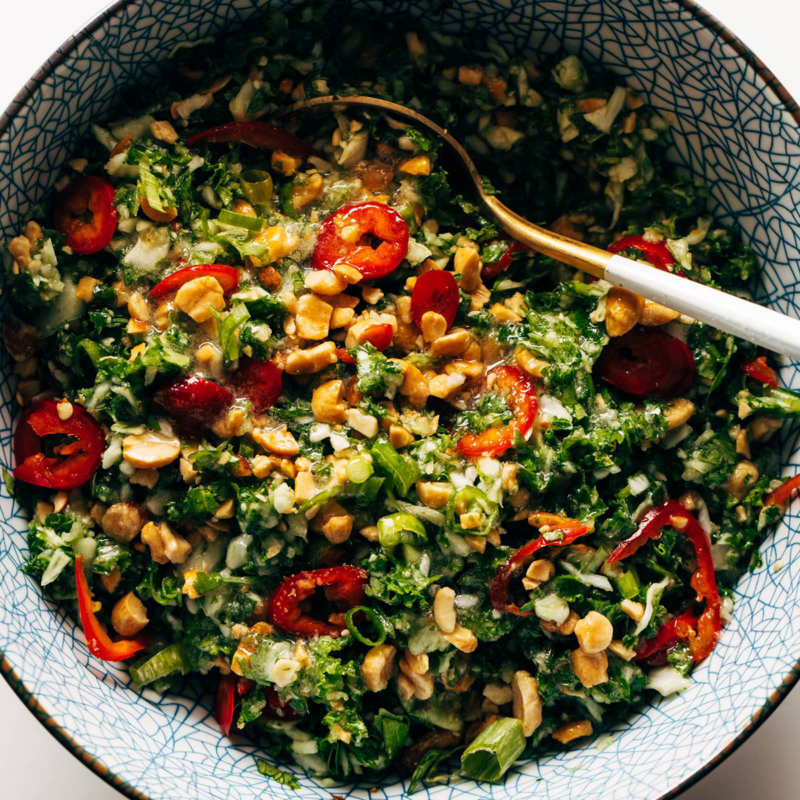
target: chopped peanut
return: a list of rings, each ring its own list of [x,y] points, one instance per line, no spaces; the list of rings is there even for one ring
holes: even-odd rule
[[[621,610],[632,619],[638,623],[644,617],[645,608],[642,604],[626,598],[620,602],[620,606]]]
[[[687,422],[692,416],[695,410],[695,404],[691,401],[685,398],[678,398],[668,403],[664,411],[668,424],[668,430],[672,430],[679,427]]]
[[[432,342],[445,335],[447,328],[447,322],[442,315],[434,311],[426,311],[421,318],[421,329],[424,341],[428,342]]]
[[[285,368],[286,372],[293,375],[315,373],[334,363],[338,360],[335,343],[329,340],[309,349],[292,351],[286,359]]]
[[[311,523],[312,529],[322,533],[328,541],[334,544],[341,544],[350,537],[354,521],[354,517],[350,514],[336,501],[328,501],[314,517]]]
[[[477,250],[471,247],[459,247],[456,251],[454,258],[454,266],[455,272],[461,274],[461,278],[459,286],[465,293],[470,293],[478,289],[481,283],[480,275],[482,266]]]
[[[325,423],[336,424],[346,422],[347,405],[344,401],[344,384],[342,380],[332,380],[321,384],[314,391],[311,403],[312,411],[316,420]]]
[[[453,486],[448,482],[439,482],[421,481],[416,484],[416,490],[420,500],[423,504],[430,508],[437,509],[442,508],[447,505],[453,490]]]
[[[128,502],[122,502],[111,505],[104,513],[101,523],[104,533],[117,541],[124,542],[129,542],[137,536],[146,522],[146,516],[139,506]]]
[[[333,310],[332,306],[313,294],[306,294],[299,299],[296,317],[297,335],[304,339],[315,340],[325,339],[328,334],[331,317]]]
[[[292,156],[280,150],[276,150],[272,152],[271,163],[271,167],[285,176],[289,177],[295,174],[302,164],[302,159],[297,157]]]
[[[596,654],[606,650],[613,638],[613,626],[606,616],[593,610],[576,624],[574,631],[580,647],[586,654]]]
[[[322,194],[324,186],[323,176],[318,173],[309,173],[296,179],[292,191],[292,202],[295,210],[299,210],[318,199]]]
[[[299,445],[291,432],[284,425],[274,429],[255,428],[251,435],[254,441],[268,451],[276,455],[284,457],[291,457],[297,455],[300,449]]]
[[[348,285],[345,280],[332,271],[323,269],[324,270],[313,270],[306,273],[304,277],[304,283],[306,288],[319,295],[326,296],[334,296],[340,294]]]
[[[168,144],[173,144],[178,140],[179,136],[172,125],[172,124],[167,121],[153,121],[150,125],[150,131],[153,137],[158,140],[163,141]]]
[[[297,234],[280,225],[265,228],[257,234],[254,240],[256,243],[267,245],[269,252],[268,258],[269,262],[274,262],[289,255],[295,251],[299,245],[299,238]]]
[[[126,461],[133,466],[142,469],[157,469],[173,462],[180,454],[180,442],[175,436],[155,431],[148,431],[143,434],[125,436],[123,443],[123,456]]]
[[[379,692],[386,689],[392,673],[393,666],[397,651],[395,647],[389,644],[383,644],[371,648],[365,656],[361,666],[361,672],[368,689],[373,692]]]
[[[588,688],[604,683],[608,680],[607,668],[609,663],[605,651],[588,655],[581,648],[570,652],[570,660],[574,671],[584,687]]]
[[[431,169],[431,162],[429,156],[425,155],[420,155],[414,157],[403,163],[398,168],[398,172],[403,172],[407,174],[425,176],[430,175]]]
[[[467,653],[471,653],[477,648],[478,642],[477,638],[472,631],[457,623],[453,632],[449,633],[442,633],[443,638],[462,652]]]
[[[521,721],[524,736],[531,736],[542,723],[542,704],[537,681],[529,672],[520,669],[514,673],[512,684],[513,708],[513,716]]]
[[[152,560],[161,564],[165,564],[169,562],[173,564],[180,564],[185,561],[192,549],[191,544],[179,534],[174,533],[166,522],[155,523],[149,521],[141,531],[142,542],[150,548]]]
[[[433,355],[442,356],[458,356],[462,354],[472,341],[470,333],[465,329],[457,328],[451,330],[448,334],[439,338],[431,344],[430,350]]]
[[[217,279],[211,276],[204,276],[190,280],[179,288],[175,296],[175,303],[176,307],[191,317],[194,321],[199,323],[207,321],[213,317],[212,309],[222,311],[225,307],[225,301],[223,289]]]
[[[122,636],[127,637],[136,636],[149,622],[146,608],[140,599],[131,591],[115,603],[111,615],[111,624],[115,631]]]
[[[313,496],[317,491],[313,473],[309,471],[299,471],[295,478],[295,492],[294,501],[297,506],[301,505]]]
[[[593,729],[591,721],[587,720],[568,722],[558,727],[552,734],[553,738],[562,744],[566,744],[576,739],[592,735]]]
[[[93,277],[87,276],[83,276],[79,281],[76,289],[75,296],[79,299],[87,303],[92,300],[94,290],[101,282]]]
[[[619,337],[630,331],[638,322],[644,308],[644,298],[620,287],[613,286],[608,292],[606,306],[605,326],[610,337]]]
[[[464,374],[454,373],[450,374],[438,375],[430,379],[429,386],[430,394],[435,397],[442,399],[447,399],[453,395],[466,381]]]
[[[443,634],[451,634],[455,631],[457,623],[457,617],[454,603],[456,594],[453,589],[449,587],[443,587],[438,590],[434,600],[433,609],[434,619],[438,627]]]
[[[552,561],[545,559],[536,559],[530,564],[522,581],[523,587],[527,590],[533,590],[543,583],[550,580],[555,574],[555,567]]]

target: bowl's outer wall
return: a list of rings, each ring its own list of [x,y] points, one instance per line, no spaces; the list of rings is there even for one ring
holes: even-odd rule
[[[800,192],[800,131],[786,107],[741,55],[682,5],[641,0],[546,0],[536,3],[481,0],[458,3],[441,20],[448,30],[487,29],[512,53],[529,46],[536,53],[570,52],[615,71],[657,106],[675,113],[674,161],[712,185],[714,210],[727,221],[737,220],[765,264],[762,297],[774,307],[795,315],[800,256],[796,208]],[[321,797],[348,791],[323,787],[298,772],[303,789],[295,793],[258,775],[253,755],[266,756],[245,739],[224,740],[210,715],[208,698],[165,696],[131,690],[125,669],[91,659],[73,619],[61,608],[44,600],[38,586],[19,571],[26,553],[23,515],[3,488],[0,503],[0,639],[6,675],[55,732],[111,782],[133,797],[229,800],[253,796]],[[421,791],[442,800],[460,793],[503,800],[518,797],[642,800],[661,796],[681,785],[727,748],[782,687],[791,685],[800,648],[800,564],[792,538],[800,526],[794,512],[762,548],[765,566],[739,582],[735,616],[713,656],[696,672],[693,689],[676,699],[654,703],[618,726],[597,746],[551,756],[513,768],[504,785],[493,787],[463,780]],[[239,0],[141,0],[116,6],[75,40],[70,40],[19,97],[0,137],[0,225],[4,239],[16,234],[25,213],[53,184],[60,164],[75,151],[91,120],[102,120],[125,83],[154,77],[174,43],[228,30],[257,14],[256,3]],[[0,458],[10,468],[13,382],[8,356],[2,355]],[[424,2],[370,2],[378,14],[425,13]],[[401,797],[405,784],[391,779],[371,794],[365,786],[351,791],[360,798]],[[796,433],[789,432],[780,444],[785,469],[798,462]],[[795,364],[781,373],[787,385],[800,384]]]

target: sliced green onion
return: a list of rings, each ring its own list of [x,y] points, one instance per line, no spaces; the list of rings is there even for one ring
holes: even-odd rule
[[[305,513],[309,510],[328,501],[339,495],[342,491],[342,485],[337,485],[320,492],[310,498],[301,505],[298,510],[300,514]]]
[[[463,535],[484,536],[488,534],[496,523],[498,512],[497,504],[493,503],[484,492],[472,486],[464,486],[452,494],[445,510],[446,524],[449,531]],[[479,524],[474,526],[463,526],[461,519],[463,515],[477,516]]]
[[[347,464],[345,470],[346,476],[351,483],[362,484],[372,475],[374,470],[372,465],[366,458],[355,458]]]
[[[596,572],[609,554],[605,548],[599,547],[592,557],[586,565],[583,571],[592,573]]]
[[[271,200],[273,193],[273,183],[272,176],[268,172],[261,170],[249,170],[242,173],[240,177],[240,183],[243,192],[247,200],[254,204],[266,204]]]
[[[179,642],[166,647],[137,666],[131,666],[128,671],[136,684],[141,687],[168,676],[179,670],[184,675],[188,670],[182,646]]]
[[[375,728],[381,733],[390,762],[403,746],[408,735],[410,727],[407,717],[395,715],[382,707],[374,719]]]
[[[441,776],[434,776],[433,774],[441,762],[445,760],[454,754],[455,750],[435,749],[426,752],[420,760],[411,777],[407,791],[407,794],[413,794],[420,784],[427,781],[431,781]]]
[[[411,488],[420,478],[419,466],[413,461],[399,454],[386,439],[381,439],[374,443],[370,451],[377,469],[382,473],[389,477],[395,490],[402,496],[407,495]]]
[[[526,743],[521,721],[517,719],[508,717],[495,720],[478,735],[463,752],[461,760],[463,770],[473,780],[497,783],[524,751]]]
[[[380,518],[377,523],[379,541],[382,547],[390,550],[400,544],[410,544],[427,539],[427,533],[423,523],[411,514],[406,512],[399,512]]]
[[[628,571],[619,576],[615,581],[620,592],[625,598],[630,599],[636,596],[639,592],[639,583],[636,576],[632,571]]]
[[[228,366],[240,357],[240,344],[238,334],[239,329],[250,317],[250,313],[246,304],[242,303],[233,307],[221,323],[219,329],[219,338],[225,366]]]
[[[265,221],[263,219],[242,214],[223,209],[219,214],[217,221],[220,225],[246,229],[250,231],[257,232],[261,230],[265,225]]]
[[[366,606],[359,606],[351,609],[346,612],[344,618],[345,624],[352,635],[361,643],[370,647],[374,647],[383,644],[386,639],[387,633],[387,622],[380,613]],[[360,611],[364,613],[377,633],[377,637],[374,641],[369,639],[359,631],[353,619],[354,615]]]

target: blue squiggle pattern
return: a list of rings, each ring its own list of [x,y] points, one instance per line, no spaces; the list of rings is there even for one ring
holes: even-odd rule
[[[615,70],[659,108],[676,113],[673,161],[713,185],[713,210],[728,222],[736,219],[766,265],[760,296],[779,310],[799,316],[800,230],[795,210],[800,200],[800,131],[783,104],[737,52],[677,3],[639,0],[470,0],[445,11],[441,22],[449,30],[485,29],[510,49],[547,53],[566,51]],[[326,798],[332,793],[372,800],[404,796],[406,784],[390,777],[370,793],[368,787],[325,787],[298,772],[302,789],[294,793],[259,776],[253,756],[268,757],[247,739],[222,739],[210,714],[210,701],[191,683],[180,697],[131,690],[126,670],[91,659],[71,616],[44,599],[38,587],[23,575],[25,520],[3,488],[0,502],[0,647],[22,685],[36,697],[42,710],[124,788],[153,799],[232,800],[250,796]],[[800,519],[794,510],[762,549],[766,566],[740,582],[735,616],[713,656],[696,672],[694,688],[676,699],[654,703],[612,729],[613,743],[601,750],[590,747],[518,764],[501,787],[459,780],[417,792],[436,800],[467,796],[503,800],[532,795],[548,800],[599,797],[609,800],[646,800],[659,797],[683,782],[730,744],[793,670],[800,648]],[[17,231],[21,215],[51,187],[59,165],[76,147],[92,119],[104,116],[122,84],[155,76],[159,63],[178,40],[220,33],[257,13],[254,0],[138,0],[116,11],[57,66],[31,93],[0,137],[0,230],[4,239]],[[11,464],[12,378],[7,356],[0,357],[0,461]],[[379,13],[426,12],[421,0],[373,0],[366,4]],[[797,432],[787,432],[780,446],[787,473],[800,466]],[[800,374],[794,362],[783,370],[782,381],[800,388]],[[771,567],[780,560],[787,566],[778,572]]]

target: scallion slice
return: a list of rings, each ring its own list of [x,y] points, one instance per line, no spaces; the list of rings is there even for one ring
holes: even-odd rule
[[[365,482],[373,473],[373,467],[371,463],[364,458],[355,458],[347,464],[345,470],[347,479],[352,483],[361,484]]]
[[[222,226],[227,226],[245,229],[249,231],[257,232],[261,230],[266,224],[263,219],[242,214],[223,209],[219,214],[216,221]]]
[[[409,513],[405,512],[398,512],[380,518],[377,523],[379,543],[384,548],[391,549],[401,544],[412,544],[416,542],[427,540],[427,534],[424,524],[418,519]]]
[[[163,649],[137,666],[130,666],[129,672],[135,683],[141,687],[179,671],[184,675],[188,670],[181,643],[177,642]]]
[[[352,635],[361,643],[370,647],[374,647],[383,644],[386,639],[388,631],[388,621],[378,612],[371,608],[364,606],[359,606],[351,609],[346,612],[344,618],[345,624]],[[353,619],[354,615],[359,611],[364,613],[377,633],[377,638],[373,640],[368,639],[358,628]]]
[[[474,780],[497,783],[524,751],[526,743],[521,721],[517,719],[504,717],[494,721],[477,736],[464,751],[461,758],[462,767],[465,773]]]
[[[248,201],[254,204],[266,204],[271,200],[273,193],[273,181],[270,173],[262,170],[249,170],[242,173],[240,177],[240,183],[244,194]]]

